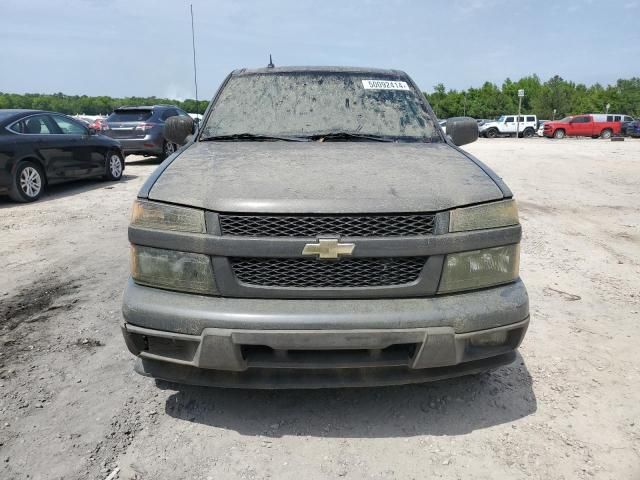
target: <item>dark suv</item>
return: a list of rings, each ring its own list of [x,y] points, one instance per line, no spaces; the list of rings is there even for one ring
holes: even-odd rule
[[[104,134],[118,140],[121,144],[125,155],[136,154],[147,156],[158,156],[161,160],[171,155],[177,148],[176,144],[166,141],[163,135],[164,124],[167,119],[174,116],[189,116],[186,112],[172,105],[156,105],[155,106],[121,107],[114,110],[105,121]]]

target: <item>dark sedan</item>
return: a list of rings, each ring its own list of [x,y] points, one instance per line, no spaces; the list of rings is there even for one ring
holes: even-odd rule
[[[0,109],[0,194],[8,194],[14,201],[25,202],[35,201],[41,196],[46,185],[74,179],[98,177],[113,181],[121,179],[124,168],[124,159],[119,142],[106,136],[96,134],[95,130],[68,116],[58,113],[35,110]]]

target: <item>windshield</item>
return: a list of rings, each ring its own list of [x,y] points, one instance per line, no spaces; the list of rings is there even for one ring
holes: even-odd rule
[[[152,115],[152,111],[147,109],[142,110],[130,110],[114,111],[107,119],[108,122],[139,122],[148,120]]]
[[[332,134],[349,134],[350,136],[332,137],[347,140],[359,137],[388,137],[394,140],[415,141],[430,141],[439,139],[432,121],[424,105],[421,93],[416,91],[402,77],[367,73],[337,72],[288,72],[284,73],[252,74],[232,76],[221,93],[202,131],[201,139],[248,134],[266,137],[320,137]]]
[[[571,121],[573,117],[569,116],[570,117],[566,117],[558,121],[562,122],[567,123]]]

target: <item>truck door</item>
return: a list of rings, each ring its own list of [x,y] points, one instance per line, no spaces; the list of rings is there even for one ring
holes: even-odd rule
[[[618,134],[620,134],[623,121],[623,119],[622,115],[615,115],[614,118],[613,133],[617,135]]]
[[[570,124],[571,132],[566,132],[573,136],[593,136],[593,122],[591,116],[585,115],[581,115],[573,118]]]

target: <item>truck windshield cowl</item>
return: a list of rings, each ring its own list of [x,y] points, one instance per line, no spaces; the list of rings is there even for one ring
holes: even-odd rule
[[[201,141],[302,141],[316,141],[320,142],[329,141],[369,141],[388,142],[401,141],[397,138],[368,135],[346,132],[333,132],[324,134],[292,137],[274,136],[256,135],[247,133],[228,135],[221,135],[201,138]],[[413,139],[408,140],[413,142]]]
[[[242,74],[232,76],[221,91],[201,132],[200,140],[219,140],[254,141],[267,140],[427,142],[442,141],[428,112],[421,92],[417,91],[407,79],[399,75],[345,72],[284,72],[275,74]]]

